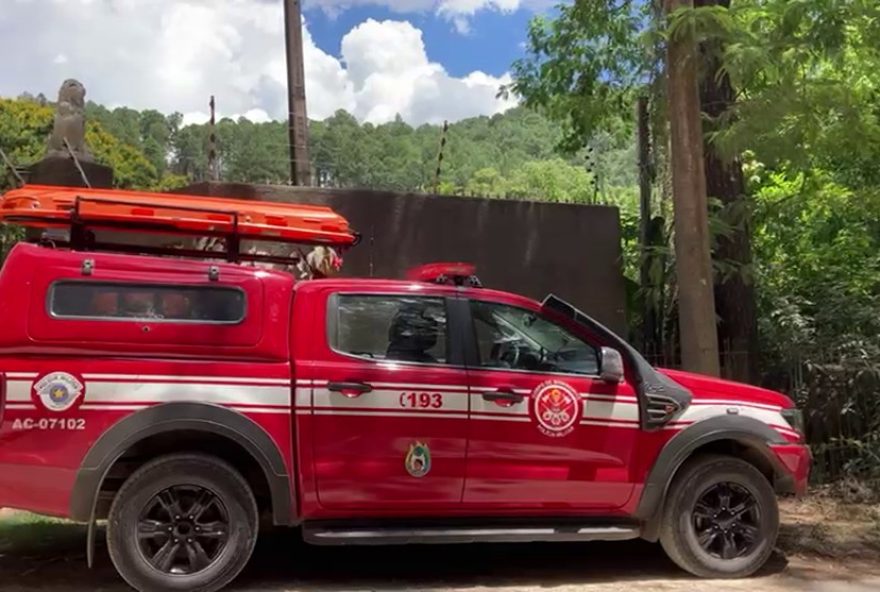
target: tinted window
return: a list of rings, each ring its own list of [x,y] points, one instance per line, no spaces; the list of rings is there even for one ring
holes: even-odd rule
[[[598,374],[598,358],[596,349],[562,327],[524,309],[485,302],[472,302],[471,307],[482,367],[524,370],[539,372],[558,372],[593,375]]]
[[[244,319],[246,306],[245,295],[240,289],[219,287],[193,287],[91,282],[56,282],[50,289],[49,304],[52,315],[59,317],[78,317],[104,319],[131,319],[215,323],[237,323]]]
[[[337,351],[376,360],[389,360],[428,363],[445,363],[448,359],[445,300],[441,298],[394,296],[337,295],[335,327],[332,322],[330,340]]]

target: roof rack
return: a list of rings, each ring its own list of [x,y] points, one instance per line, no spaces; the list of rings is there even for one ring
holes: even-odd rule
[[[69,240],[51,240],[53,244],[79,250],[100,250],[188,257],[225,259],[232,262],[253,261],[287,264],[295,263],[300,259],[257,252],[242,252],[241,245],[244,240],[263,241],[305,245],[326,245],[342,250],[358,244],[360,236],[351,230],[347,220],[328,207],[171,194],[29,185],[6,193],[0,202],[0,221],[47,229],[69,229]],[[101,230],[175,235],[181,237],[218,239],[222,250],[203,250],[171,246],[157,246],[99,241],[96,232]]]

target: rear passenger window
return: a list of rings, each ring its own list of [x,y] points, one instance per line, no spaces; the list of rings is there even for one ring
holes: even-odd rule
[[[244,292],[238,288],[220,287],[193,287],[144,284],[63,281],[54,283],[50,288],[48,305],[51,315],[58,318],[83,318],[113,320],[135,319],[157,321],[234,324],[244,320],[246,309],[246,300]]]
[[[368,359],[442,364],[448,362],[448,347],[445,302],[442,298],[399,296],[337,295],[335,311],[331,310],[329,338],[332,347],[338,352]]]

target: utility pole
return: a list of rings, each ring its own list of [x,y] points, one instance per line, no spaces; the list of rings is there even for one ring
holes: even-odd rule
[[[283,0],[285,13],[285,33],[287,60],[289,115],[289,144],[292,184],[296,186],[311,186],[311,175],[308,142],[308,124],[306,106],[301,11],[300,0]]]
[[[713,376],[720,374],[708,221],[707,191],[704,165],[703,138],[698,86],[698,53],[693,30],[684,29],[669,37],[667,59],[668,97],[670,124],[676,263],[679,294],[679,319],[683,365],[685,369]],[[693,0],[664,0],[667,17],[680,8],[693,8]]]
[[[217,150],[216,117],[216,108],[215,97],[211,95],[209,103],[210,112],[209,131],[209,142],[208,163],[210,180],[216,182],[220,182],[220,175]]]
[[[441,131],[441,135],[438,152],[437,166],[436,168],[433,186],[433,193],[438,195],[440,178],[442,170],[442,164],[444,157],[444,152],[447,139],[447,134],[449,127],[448,121],[444,120],[444,121]]]

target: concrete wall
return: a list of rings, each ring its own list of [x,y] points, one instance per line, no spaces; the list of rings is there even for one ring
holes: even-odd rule
[[[378,191],[301,188],[281,186],[202,183],[183,189],[179,193],[328,205],[348,219],[354,229],[363,234],[362,243],[345,254],[344,275],[401,278],[408,269],[419,264],[440,261],[465,261],[477,264],[477,273],[485,286],[515,292],[539,299],[552,292],[574,304],[625,336],[625,288],[622,273],[620,227],[617,207],[592,206],[409,194]]]

